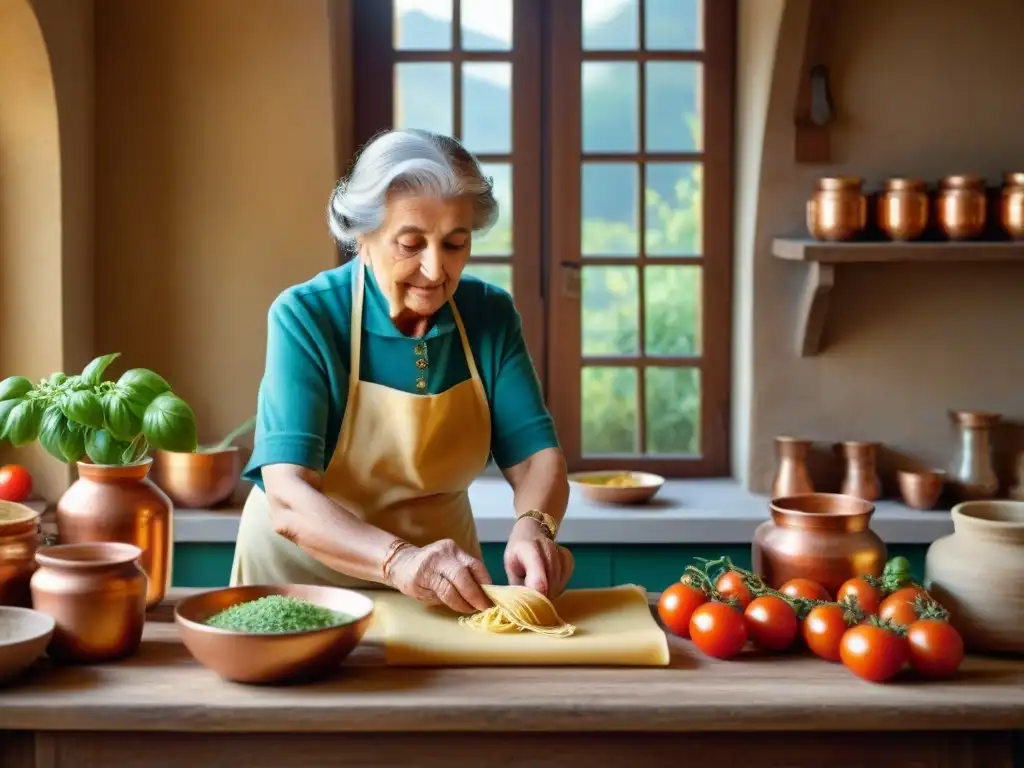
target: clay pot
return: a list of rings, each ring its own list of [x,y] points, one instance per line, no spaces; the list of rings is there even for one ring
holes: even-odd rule
[[[36,568],[35,554],[40,542],[39,527],[39,513],[28,507],[14,502],[0,501],[0,605],[31,608],[30,580]]]
[[[753,568],[770,586],[777,589],[789,579],[800,577],[814,580],[826,588],[833,597],[846,579],[862,575],[881,576],[886,560],[886,548],[883,542],[869,527],[875,505],[863,499],[839,494],[813,493],[773,499],[770,505],[771,518],[756,529],[752,549]]]
[[[170,499],[148,477],[152,461],[147,459],[138,464],[127,466],[101,466],[83,462],[78,462],[79,478],[61,498],[57,505],[56,518],[60,540],[64,545],[91,542],[120,542],[137,546],[142,550],[140,564],[148,576],[147,607],[151,609],[161,602],[170,583],[173,552],[173,508]]]
[[[138,563],[142,551],[134,545],[109,542],[59,545],[41,548],[35,555],[40,567],[30,580],[34,608],[53,617],[57,625],[47,651],[52,660],[65,663],[84,663],[114,660],[134,654],[139,647],[145,623],[147,576]]]
[[[961,634],[967,649],[974,652],[991,652],[1024,654],[1024,502],[1008,501],[975,501],[958,504],[952,509],[953,533],[934,542],[927,552],[925,566],[925,585],[938,601],[949,610],[951,622]]]
[[[237,446],[223,450],[185,453],[181,452],[156,451],[153,456],[152,481],[169,496],[175,506],[180,508],[197,509],[215,507],[230,498],[239,484],[242,468],[242,451]]]
[[[772,489],[772,497],[782,497],[814,492],[814,488],[808,472],[807,457],[812,441],[783,436],[775,437],[777,467]]]

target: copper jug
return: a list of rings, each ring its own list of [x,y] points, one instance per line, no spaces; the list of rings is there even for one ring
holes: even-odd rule
[[[1004,184],[1001,194],[1001,207],[1000,216],[1003,229],[1012,240],[1024,240],[1024,172],[1005,173]]]
[[[816,239],[826,241],[844,241],[851,240],[865,228],[867,221],[867,200],[862,190],[863,180],[856,177],[827,177],[818,180],[813,193],[807,204],[806,218],[809,232]]]
[[[879,197],[877,205],[877,216],[879,228],[886,236],[895,241],[904,241],[918,239],[926,230],[929,218],[929,200],[924,181],[916,179],[894,178],[886,181],[884,190]]]
[[[941,182],[936,201],[936,218],[940,229],[946,237],[952,240],[965,240],[979,236],[984,231],[987,211],[987,200],[984,182],[980,177],[974,176],[960,175],[946,177]]]
[[[814,488],[807,467],[807,457],[812,441],[790,437],[780,436],[775,438],[777,467],[772,489],[772,497],[789,496],[813,492]]]
[[[870,501],[878,500],[881,496],[881,485],[877,470],[877,459],[878,443],[848,441],[841,444],[841,449],[845,462],[845,473],[841,493]]]
[[[40,516],[38,512],[24,505],[8,501],[0,501],[0,605],[31,608],[30,580],[36,568],[35,555],[40,542],[39,523]]]
[[[958,428],[958,445],[955,457],[951,465],[948,478],[950,487],[955,498],[960,501],[985,500],[995,497],[1000,487],[1000,482],[995,470],[990,434],[1000,418],[998,414],[973,411],[958,411],[951,414]]]

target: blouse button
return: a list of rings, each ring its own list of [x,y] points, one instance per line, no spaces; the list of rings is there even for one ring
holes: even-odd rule
[[[426,358],[418,358],[415,363],[416,367],[421,370],[426,369],[428,365],[428,362]]]
[[[415,343],[414,350],[415,354],[420,355],[425,355],[427,350],[426,344],[422,342]]]
[[[417,378],[415,386],[418,390],[422,391],[426,389],[427,383],[424,377],[421,376]]]

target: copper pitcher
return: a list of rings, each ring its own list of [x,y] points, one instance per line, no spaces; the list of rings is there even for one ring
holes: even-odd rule
[[[983,179],[977,176],[957,175],[942,179],[936,201],[936,219],[940,229],[946,237],[952,240],[964,240],[977,237],[984,231],[987,211],[987,198]]]
[[[145,623],[147,578],[137,562],[143,552],[135,545],[107,542],[59,545],[41,548],[35,555],[40,567],[30,580],[34,608],[55,618],[56,627],[47,652],[56,662],[81,663],[108,661],[132,655],[139,647]]]
[[[777,589],[789,579],[800,577],[814,580],[826,588],[833,597],[846,579],[862,575],[881,576],[887,556],[885,544],[869,527],[875,507],[871,502],[855,497],[837,494],[814,493],[773,499],[770,504],[771,518],[756,529],[752,546],[753,569],[772,587]]]
[[[815,189],[807,204],[807,226],[810,233],[816,239],[826,241],[844,241],[852,239],[865,228],[867,221],[867,202],[862,190],[863,179],[852,177],[820,178],[816,183]]]
[[[814,488],[807,468],[807,457],[812,441],[783,436],[777,436],[775,440],[777,467],[772,489],[772,495],[776,497],[794,495],[813,492]]]
[[[100,466],[85,462],[78,462],[79,478],[62,497],[57,505],[56,518],[61,543],[120,542],[137,546],[143,551],[139,562],[149,577],[147,607],[151,609],[160,603],[166,593],[172,574],[173,540],[172,502],[148,477],[152,461],[148,458],[141,463],[127,466]]]
[[[1001,194],[1001,207],[1000,216],[1002,227],[1012,240],[1024,240],[1024,172],[1005,173],[1003,188]]]
[[[0,501],[0,605],[31,608],[30,580],[36,568],[35,555],[40,542],[39,524],[40,516],[36,511],[24,505],[8,501]]]
[[[842,494],[856,497],[869,501],[878,500],[881,496],[881,485],[877,470],[877,454],[879,446],[877,443],[850,441],[839,444],[845,463],[845,472],[841,490]]]
[[[1001,418],[998,414],[976,411],[956,411],[951,414],[958,431],[958,445],[948,476],[949,484],[955,498],[960,501],[986,500],[995,497],[1000,487],[992,451],[992,431]]]
[[[895,178],[886,181],[884,189],[877,202],[877,216],[879,228],[889,239],[897,241],[905,241],[917,239],[925,232],[929,218],[929,202],[925,182],[917,179]]]

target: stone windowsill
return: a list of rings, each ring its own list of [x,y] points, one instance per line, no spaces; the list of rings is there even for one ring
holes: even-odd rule
[[[768,518],[768,501],[766,497],[749,493],[733,480],[669,481],[649,505],[630,507],[613,507],[594,504],[574,490],[559,538],[561,544],[624,545],[740,544],[750,542],[757,526]],[[948,511],[919,512],[894,501],[878,502],[871,526],[888,544],[926,544],[953,531]],[[501,477],[478,478],[469,491],[481,541],[488,543],[503,542],[507,539],[513,520],[511,489]],[[233,506],[215,510],[177,510],[175,514],[175,540],[180,543],[234,543],[237,532],[241,508]]]

